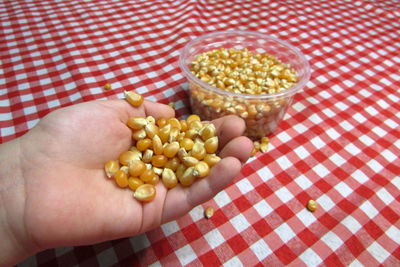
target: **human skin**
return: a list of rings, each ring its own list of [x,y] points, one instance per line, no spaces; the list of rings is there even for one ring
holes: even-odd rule
[[[131,131],[126,125],[128,118],[134,116],[173,117],[175,111],[168,106],[148,101],[136,109],[123,100],[108,100],[83,103],[56,110],[47,115],[32,129],[21,137],[0,145],[0,265],[5,266],[14,265],[30,255],[49,248],[64,246],[86,245],[119,238],[137,235],[186,214],[194,207],[210,199],[230,184],[239,173],[242,165],[249,157],[253,148],[252,143],[247,137],[242,136],[245,126],[244,121],[236,116],[228,116],[212,121],[216,127],[219,138],[219,156],[223,159],[212,168],[208,177],[195,182],[192,186],[184,188],[179,185],[171,190],[166,190],[162,183],[156,185],[156,198],[147,204],[136,201],[129,190],[120,190],[112,180],[106,178],[104,171],[104,163],[110,159],[117,159],[119,154],[131,146]]]

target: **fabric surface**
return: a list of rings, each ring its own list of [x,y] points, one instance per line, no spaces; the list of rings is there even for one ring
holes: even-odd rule
[[[318,266],[400,266],[400,159],[400,4],[397,0],[361,1],[328,0],[254,1],[120,1],[79,0],[33,1],[0,1],[0,142],[4,143],[24,134],[51,110],[90,100],[122,98],[124,90],[135,90],[150,100],[166,103],[174,102],[179,118],[190,113],[188,86],[178,63],[180,51],[186,43],[198,36],[221,30],[246,30],[264,33],[291,43],[305,54],[312,68],[311,79],[304,90],[296,94],[292,105],[277,129],[270,137],[270,147],[268,153],[259,153],[245,164],[236,181],[210,201],[195,208],[185,216],[139,236],[111,241],[91,246],[67,247],[46,250],[27,259],[19,266],[149,266],[203,266]],[[203,208],[213,206],[216,212],[209,221],[203,217]],[[306,207],[308,199],[315,199],[319,206],[313,214]],[[112,90],[104,91],[105,83],[111,83]]]

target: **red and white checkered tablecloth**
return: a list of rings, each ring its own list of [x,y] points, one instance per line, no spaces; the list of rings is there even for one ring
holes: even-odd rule
[[[122,98],[123,90],[134,89],[148,99],[164,103],[175,102],[178,116],[190,114],[187,85],[178,64],[179,51],[190,40],[205,33],[231,29],[257,31],[282,39],[299,48],[306,56],[312,68],[311,78],[305,89],[298,94],[275,133],[270,136],[270,147],[267,153],[259,153],[245,164],[235,182],[203,206],[198,206],[185,216],[139,236],[101,243],[91,246],[56,248],[39,253],[22,262],[19,266],[128,266],[180,266],[283,266],[318,266],[400,266],[400,2],[396,0],[349,1],[345,0],[235,1],[121,1],[68,0],[34,1],[14,1],[2,0],[0,4],[0,143],[6,142],[24,134],[49,112],[61,107],[96,99]],[[214,206],[215,214],[209,221],[203,217],[203,207]],[[307,211],[306,204],[309,199],[315,199],[320,207],[313,213]],[[103,89],[107,81],[114,87],[109,92]]]

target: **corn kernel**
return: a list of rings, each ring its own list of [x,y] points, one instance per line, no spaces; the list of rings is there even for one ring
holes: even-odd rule
[[[115,180],[116,182],[119,187],[124,188],[128,186],[128,178],[126,172],[122,170],[118,170],[115,175]]]
[[[133,106],[135,107],[139,107],[143,102],[144,100],[143,96],[132,91],[124,91],[125,97],[128,102]]]
[[[153,150],[155,155],[161,155],[163,152],[163,147],[162,142],[159,136],[157,135],[155,135],[152,140],[153,143],[152,144]]]
[[[138,156],[138,154],[132,151],[126,151],[122,153],[121,153],[119,157],[119,163],[125,166],[129,166],[130,162],[132,162],[134,160],[141,159]]]
[[[182,162],[185,166],[190,167],[194,166],[200,161],[194,157],[190,156],[186,156],[185,158],[184,156]]]
[[[192,148],[194,144],[193,140],[189,138],[186,138],[186,137],[181,140],[183,141],[180,141],[180,147],[184,148],[186,151],[190,151]]]
[[[149,182],[152,178],[153,180],[153,176],[156,175],[153,169],[147,169],[140,175],[140,179],[144,182]]]
[[[145,129],[139,129],[141,130],[137,130],[132,133],[132,136],[133,140],[137,140],[136,141],[146,138],[147,135]]]
[[[210,171],[209,165],[205,162],[204,161],[200,161],[194,166],[194,170],[193,175],[197,177],[202,178],[208,175]]]
[[[145,118],[135,117],[130,117],[127,122],[128,127],[129,127],[134,130],[139,130],[144,128],[148,123]]]
[[[314,212],[317,208],[318,205],[316,201],[312,200],[309,200],[307,204],[307,209],[312,212]]]
[[[110,178],[114,177],[115,173],[119,170],[119,163],[115,160],[110,160],[106,162],[105,167],[105,171],[108,178]]]
[[[156,135],[158,135],[159,129],[156,125],[152,123],[148,123],[145,127],[145,131],[147,136],[151,139]]]
[[[104,87],[105,90],[111,90],[111,84],[110,83],[106,83]]]
[[[214,214],[214,209],[211,207],[207,207],[204,212],[204,216],[208,219],[210,219]]]
[[[156,122],[157,126],[160,128],[164,127],[167,123],[167,120],[164,118],[159,118]]]
[[[172,128],[174,127],[179,129],[180,131],[181,129],[181,124],[178,119],[177,119],[173,117],[167,119],[167,123],[170,124]]]
[[[189,186],[194,183],[194,182],[196,178],[193,173],[194,173],[194,167],[191,167],[187,168],[179,179],[180,184],[183,186]]]
[[[150,184],[154,185],[154,186],[158,184],[159,180],[160,180],[159,175],[155,174],[150,180],[146,182],[146,184]]]
[[[215,136],[210,138],[205,141],[204,146],[205,149],[208,154],[212,154],[216,152],[218,148],[218,137]]]
[[[146,150],[145,150],[143,154],[142,161],[145,163],[150,163],[152,159],[154,153],[153,150],[148,149]]]
[[[139,140],[136,144],[136,149],[137,147],[138,151],[142,152],[146,150],[151,147],[152,144],[152,140],[148,138],[146,138]]]
[[[156,190],[153,184],[143,184],[136,189],[134,195],[135,199],[146,202],[150,201],[154,199],[156,195]]]
[[[135,191],[139,186],[144,184],[144,182],[138,178],[136,177],[129,177],[128,182],[128,187],[133,191]]]
[[[160,167],[158,168],[164,167],[168,160],[166,156],[162,155],[154,155],[152,158],[151,164],[156,167]]]
[[[174,171],[176,171],[180,163],[180,160],[176,157],[173,158],[168,160],[164,167],[164,168],[168,168]]]
[[[178,153],[180,146],[178,142],[175,141],[166,145],[163,151],[163,153],[166,157],[171,158],[176,157],[174,156]]]
[[[206,149],[205,149],[203,144],[199,143],[195,143],[191,151],[191,156],[197,158],[198,160],[202,160],[206,155],[207,154]]]
[[[165,186],[170,189],[176,186],[178,182],[178,180],[174,171],[168,168],[164,168],[162,175],[162,181]]]
[[[211,168],[221,160],[221,158],[220,157],[215,155],[216,154],[207,154],[204,159],[204,163],[205,161],[209,166]]]
[[[146,166],[144,162],[140,160],[134,160],[130,162],[129,167],[129,172],[130,176],[137,177],[138,177],[146,170]]]

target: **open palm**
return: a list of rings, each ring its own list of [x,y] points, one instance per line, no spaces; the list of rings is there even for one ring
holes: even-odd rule
[[[156,118],[174,116],[174,111],[168,106],[147,101],[139,108],[134,108],[122,100],[108,100],[88,102],[57,110],[42,119],[39,124],[20,139],[21,155],[20,160],[24,185],[23,218],[25,231],[38,250],[57,246],[90,244],[107,240],[139,234],[166,222],[181,216],[197,205],[208,200],[232,182],[239,172],[242,164],[248,159],[252,149],[252,142],[242,135],[245,126],[242,120],[231,115],[214,121],[220,140],[220,155],[223,159],[213,168],[209,176],[186,188],[179,186],[167,191],[161,182],[156,186],[157,194],[155,199],[148,203],[142,203],[135,200],[131,191],[118,188],[112,180],[107,179],[104,173],[104,163],[110,159],[117,159],[119,154],[131,146],[131,130],[125,125],[130,116],[146,116],[151,115]]]

